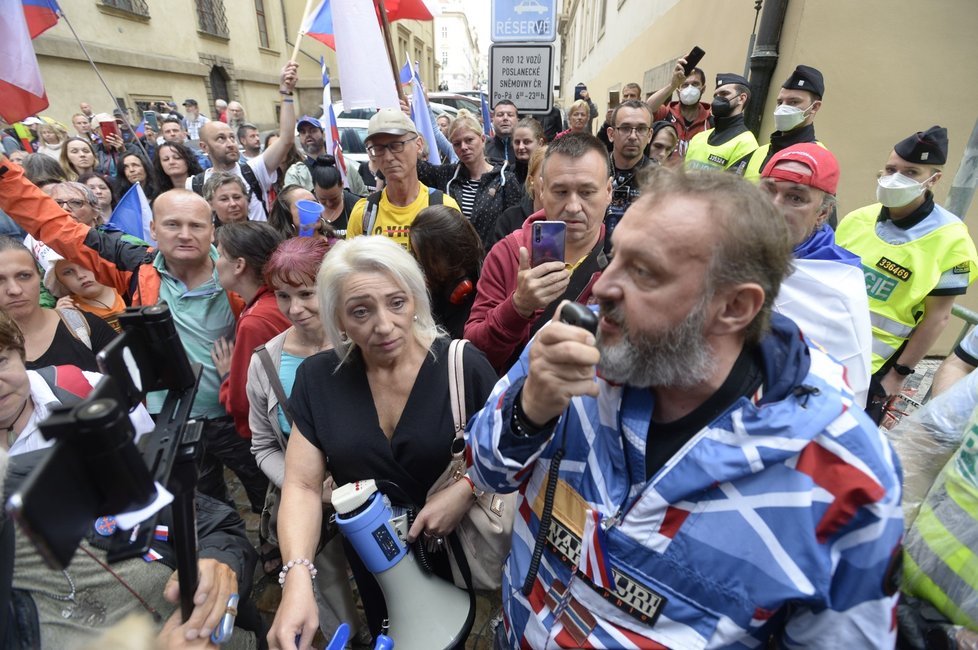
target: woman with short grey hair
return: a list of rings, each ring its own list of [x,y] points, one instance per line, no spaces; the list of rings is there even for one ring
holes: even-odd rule
[[[278,531],[283,560],[299,567],[314,556],[319,535],[323,481],[328,468],[337,486],[371,478],[396,483],[419,511],[407,537],[412,542],[422,537],[438,549],[446,547],[444,537],[451,534],[474,500],[469,481],[460,480],[428,497],[428,493],[450,462],[455,429],[449,402],[449,338],[434,324],[423,272],[413,257],[390,239],[380,235],[337,242],[324,260],[317,279],[321,318],[327,337],[336,347],[306,359],[298,369],[290,401],[294,424],[286,454],[286,468]],[[272,646],[291,647],[299,633],[305,644],[317,628],[317,609],[309,573],[300,570],[287,572],[281,605],[269,637]],[[481,351],[468,344],[462,351],[466,419],[482,408],[497,378]],[[377,635],[387,614],[382,591],[355,551],[343,541],[359,589],[371,633]],[[451,572],[446,553],[431,554],[434,573],[451,582]]]

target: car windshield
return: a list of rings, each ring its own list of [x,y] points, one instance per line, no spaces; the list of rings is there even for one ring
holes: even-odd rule
[[[344,153],[355,154],[367,154],[364,142],[367,135],[367,128],[363,127],[339,127],[340,139]]]

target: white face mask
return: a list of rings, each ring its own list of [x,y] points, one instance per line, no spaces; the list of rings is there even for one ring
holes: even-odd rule
[[[918,182],[900,173],[896,173],[889,175],[878,178],[877,199],[882,205],[888,208],[897,208],[906,206],[922,194],[926,188],[924,183],[932,179],[933,175],[923,182]]]
[[[776,131],[787,132],[792,130],[802,124],[806,118],[808,112],[814,104],[803,110],[786,104],[782,104],[775,109],[774,114]]]
[[[702,94],[700,89],[694,86],[686,86],[679,91],[679,97],[682,104],[687,106],[696,104],[700,99]]]

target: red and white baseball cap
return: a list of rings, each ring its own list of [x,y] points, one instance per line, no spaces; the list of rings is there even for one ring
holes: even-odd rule
[[[768,177],[792,182],[813,187],[834,195],[837,189],[840,173],[838,161],[829,150],[815,143],[801,143],[785,148],[774,155],[765,166],[762,172],[762,177]],[[779,164],[788,161],[797,162],[811,169],[811,174],[806,174],[785,168]]]

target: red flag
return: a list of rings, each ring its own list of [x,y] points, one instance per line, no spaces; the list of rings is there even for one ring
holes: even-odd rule
[[[391,22],[404,19],[411,19],[424,21],[433,20],[433,16],[427,8],[422,0],[386,0],[385,5],[387,10],[388,20]]]

